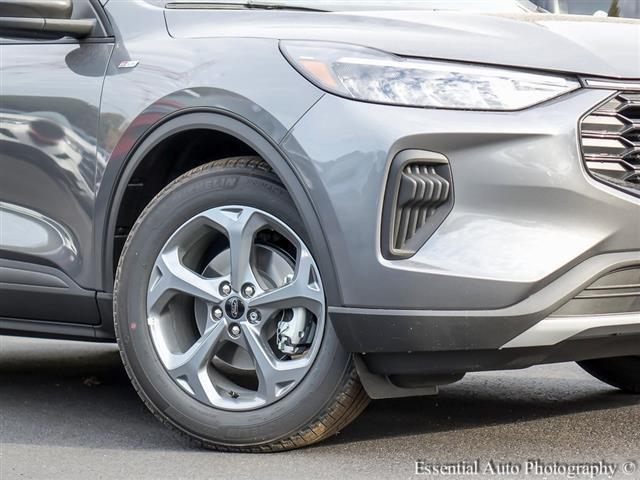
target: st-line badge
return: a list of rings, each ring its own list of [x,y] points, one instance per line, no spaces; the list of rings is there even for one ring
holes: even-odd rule
[[[139,64],[139,60],[130,60],[128,61],[123,61],[119,63],[118,68],[121,69],[130,68],[134,68]]]

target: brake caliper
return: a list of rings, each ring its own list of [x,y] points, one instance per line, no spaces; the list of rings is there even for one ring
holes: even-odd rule
[[[277,347],[282,352],[291,355],[298,355],[303,353],[311,345],[313,336],[314,325],[314,321],[309,321],[308,316],[305,311],[293,311],[289,310],[284,313],[281,320],[278,322],[277,335]]]

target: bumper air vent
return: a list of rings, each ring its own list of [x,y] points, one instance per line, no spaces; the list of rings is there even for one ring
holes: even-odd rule
[[[453,207],[453,191],[450,167],[447,158],[438,153],[416,150],[406,150],[399,153],[392,162],[386,189],[382,223],[382,247],[385,258],[391,259],[408,258],[415,254],[419,248],[423,246],[444,220]]]
[[[582,149],[587,168],[591,175],[598,180],[636,195],[640,195],[640,92],[623,92],[619,93],[597,108],[584,118],[581,123],[581,131]]]
[[[607,314],[625,314],[638,312],[640,316],[640,266],[634,266],[612,272],[602,277],[584,290],[552,315],[555,316],[588,315]]]

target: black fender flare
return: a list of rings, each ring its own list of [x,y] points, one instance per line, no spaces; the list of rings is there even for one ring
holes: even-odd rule
[[[127,185],[139,164],[153,148],[166,139],[180,132],[195,129],[208,129],[230,135],[245,143],[266,161],[284,184],[301,216],[309,237],[323,281],[327,301],[329,305],[341,305],[342,301],[334,266],[326,238],[314,205],[295,166],[288,160],[280,147],[256,127],[243,118],[226,111],[219,111],[212,109],[189,109],[185,111],[179,111],[158,123],[144,135],[130,151],[114,182],[114,186],[106,210],[102,238],[102,253],[101,274],[103,290],[107,292],[113,292],[114,250],[114,238],[118,213],[122,202]]]

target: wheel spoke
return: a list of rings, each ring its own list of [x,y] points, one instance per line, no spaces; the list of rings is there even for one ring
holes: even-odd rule
[[[207,366],[215,352],[225,327],[223,322],[216,322],[209,325],[207,329],[191,348],[182,354],[168,356],[165,361],[165,366],[172,377],[177,381],[186,384],[191,390],[195,397],[202,401],[206,401],[213,402],[218,396],[211,382],[208,378]]]
[[[150,311],[159,311],[174,294],[181,293],[195,297],[211,303],[219,303],[221,300],[218,290],[223,278],[217,278],[211,279],[200,276],[183,265],[178,254],[177,246],[162,252],[156,261],[157,277],[153,278],[147,296],[147,306]]]
[[[229,241],[230,251],[230,261],[231,283],[234,290],[239,292],[245,283],[258,284],[251,268],[251,254],[256,233],[268,224],[267,219],[253,209],[245,208],[230,208],[228,209],[215,209],[205,213],[206,217],[220,227],[224,229]]]
[[[295,275],[292,281],[281,287],[267,291],[253,299],[249,302],[250,308],[256,308],[261,310],[265,318],[275,311],[299,307],[306,308],[317,316],[319,316],[323,313],[324,303],[324,296],[317,280],[317,272],[312,260],[308,252],[304,251],[299,256]]]
[[[276,358],[271,349],[261,337],[259,328],[248,324],[243,324],[243,333],[247,347],[253,358],[259,383],[258,392],[265,402],[273,402],[288,392],[299,382],[306,373],[310,360],[304,359],[281,361]]]

